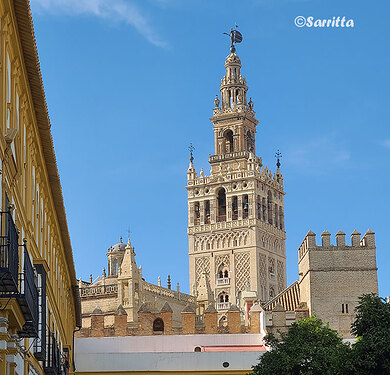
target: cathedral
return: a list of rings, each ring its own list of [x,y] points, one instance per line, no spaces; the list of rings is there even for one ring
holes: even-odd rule
[[[286,256],[284,216],[284,184],[278,154],[275,173],[265,166],[256,151],[256,137],[258,122],[254,109],[254,102],[248,95],[247,83],[241,72],[242,64],[235,50],[236,39],[232,38],[232,47],[224,63],[225,73],[221,80],[220,94],[215,97],[211,120],[214,133],[214,154],[209,156],[210,174],[195,170],[192,145],[189,166],[187,172],[189,261],[190,294],[180,293],[180,288],[172,289],[170,277],[166,286],[152,284],[144,280],[141,267],[136,265],[135,250],[130,241],[117,243],[109,248],[107,253],[108,267],[97,280],[79,281],[82,309],[82,327],[78,337],[92,337],[245,333],[274,332],[287,329],[296,320],[314,313],[347,338],[351,337],[350,327],[358,297],[365,293],[378,293],[375,239],[375,233],[368,230],[362,238],[358,231],[352,232],[350,245],[346,244],[345,235],[341,230],[336,235],[336,245],[331,244],[330,233],[324,231],[321,235],[321,244],[317,244],[316,235],[310,230],[298,250],[299,279],[287,287],[286,278]]]

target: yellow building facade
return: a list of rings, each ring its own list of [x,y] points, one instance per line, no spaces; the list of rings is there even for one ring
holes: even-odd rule
[[[0,375],[20,375],[65,374],[74,372],[73,359],[73,333],[80,325],[80,303],[73,258],[61,188],[50,129],[51,125],[47,109],[29,4],[27,0],[0,0],[0,117],[1,121],[0,150],[0,220]]]

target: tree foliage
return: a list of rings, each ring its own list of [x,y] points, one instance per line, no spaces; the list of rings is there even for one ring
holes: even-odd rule
[[[374,295],[374,293],[369,295],[363,295],[359,300],[359,304],[356,309],[356,316],[351,332],[357,336],[357,342],[353,345],[352,356],[352,363],[353,365],[351,373],[358,375],[375,375],[390,374],[390,304],[386,303],[384,299]]]
[[[287,333],[282,333],[279,339],[275,336],[271,334],[265,337],[267,345],[271,346],[272,350],[264,354],[257,365],[253,367],[252,375],[298,375],[302,374],[313,375],[322,375],[345,374],[349,366],[350,350],[350,345],[343,343],[341,338],[336,331],[329,328],[328,325],[323,325],[322,321],[316,317],[313,316],[296,322],[292,325]]]
[[[272,350],[264,354],[257,365],[253,367],[252,375],[296,375],[300,374],[311,375],[390,375],[390,305],[384,299],[372,294],[359,297],[359,303],[356,309],[356,317],[351,327],[351,331],[357,338],[354,344],[343,343],[342,339],[335,330],[330,329],[327,324],[323,325],[322,321],[314,316],[299,321],[293,324],[287,333],[283,333],[278,338],[271,334],[265,337],[266,344],[271,346]]]

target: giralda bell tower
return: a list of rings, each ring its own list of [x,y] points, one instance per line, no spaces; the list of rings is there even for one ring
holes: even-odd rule
[[[240,304],[244,292],[256,292],[259,301],[267,301],[286,288],[286,266],[283,179],[278,158],[276,174],[263,166],[261,158],[256,156],[255,138],[257,122],[252,99],[248,101],[246,80],[241,74],[241,62],[235,51],[234,44],[241,41],[242,35],[236,30],[231,30],[230,35],[232,41],[231,52],[227,57],[225,63],[226,75],[221,79],[220,98],[215,97],[212,121],[215,140],[215,154],[208,157],[211,168],[210,175],[206,176],[202,168],[198,174],[195,169],[191,150],[190,164],[187,173],[189,256],[190,284],[193,294],[197,293],[199,285],[207,281],[218,311],[222,313],[230,308],[231,304]]]

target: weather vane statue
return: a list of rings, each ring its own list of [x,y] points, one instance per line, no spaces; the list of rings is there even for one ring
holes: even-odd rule
[[[230,49],[231,53],[235,53],[236,49],[235,48],[235,44],[237,43],[241,43],[243,38],[241,33],[237,30],[238,25],[235,25],[235,29],[231,28],[230,33],[224,33],[224,34],[229,36],[231,40],[231,44]]]

